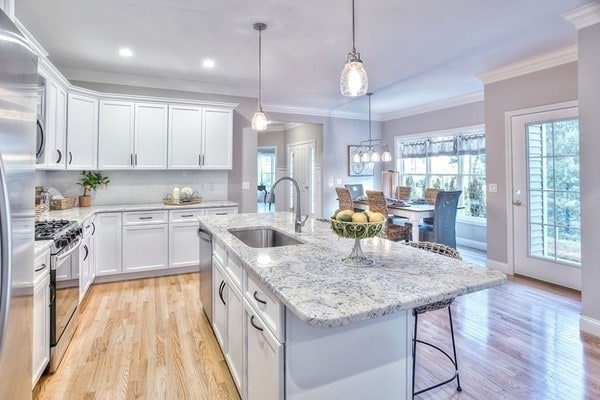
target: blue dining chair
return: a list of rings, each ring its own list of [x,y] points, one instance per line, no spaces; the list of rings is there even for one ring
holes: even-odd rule
[[[441,191],[437,193],[435,203],[433,224],[423,223],[419,225],[419,240],[423,241],[439,243],[456,249],[456,218],[459,199],[462,191]]]

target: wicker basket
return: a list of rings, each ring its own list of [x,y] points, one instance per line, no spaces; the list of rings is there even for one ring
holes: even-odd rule
[[[53,210],[64,210],[72,208],[75,206],[77,200],[77,196],[69,196],[62,199],[52,199],[50,203],[50,209]]]
[[[163,204],[168,205],[187,205],[198,204],[202,203],[203,198],[199,196],[195,196],[186,198],[178,199],[174,199],[171,195],[167,195],[163,200]]]

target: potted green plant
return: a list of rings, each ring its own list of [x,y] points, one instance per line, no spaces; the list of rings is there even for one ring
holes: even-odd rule
[[[93,190],[95,191],[98,186],[105,186],[109,184],[110,180],[107,176],[103,176],[100,172],[82,171],[81,176],[77,184],[83,187],[83,195],[79,196],[79,207],[89,207],[91,203],[91,196],[87,193]]]

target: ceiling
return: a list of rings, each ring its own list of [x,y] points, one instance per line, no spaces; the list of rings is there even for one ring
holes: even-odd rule
[[[49,53],[49,58],[69,79],[127,84],[255,97],[257,88],[257,58],[258,35],[252,26],[254,22],[264,22],[269,26],[263,33],[263,102],[266,112],[270,106],[316,109],[340,112],[367,113],[367,98],[346,98],[339,93],[339,77],[347,54],[351,49],[351,0],[232,0],[210,1],[186,0],[55,0],[51,1],[16,0],[16,16]],[[577,40],[576,28],[560,15],[591,0],[356,0],[356,46],[362,57],[369,77],[369,90],[374,92],[372,100],[373,112],[382,115],[480,91],[484,88],[475,75],[530,57],[575,45]],[[130,58],[118,57],[118,49],[125,46],[131,48],[135,55]],[[208,70],[201,66],[204,58],[215,59],[216,67]]]

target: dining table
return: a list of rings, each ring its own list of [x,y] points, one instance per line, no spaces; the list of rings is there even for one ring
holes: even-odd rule
[[[431,204],[410,204],[402,205],[393,203],[387,205],[388,213],[395,216],[407,218],[412,224],[412,237],[414,241],[419,241],[419,224],[422,218],[430,218],[434,216],[435,205]],[[368,210],[368,201],[364,200],[358,200],[354,201],[354,208],[364,210]]]

